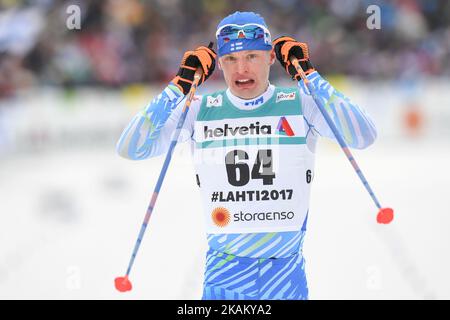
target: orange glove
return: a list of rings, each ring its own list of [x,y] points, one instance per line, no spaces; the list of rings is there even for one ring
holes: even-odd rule
[[[307,76],[315,70],[311,63],[309,59],[309,54],[308,45],[305,43],[298,42],[294,39],[290,37],[286,36],[281,36],[274,40],[273,43],[274,50],[277,58],[287,73],[291,75],[293,79],[299,80],[300,76],[297,72],[295,67],[294,67],[288,57],[295,56],[299,61],[300,65]]]
[[[180,66],[179,70],[175,78],[171,81],[181,89],[185,96],[188,93],[192,85],[194,79],[194,75],[197,68],[201,67],[203,71],[203,75],[199,82],[199,86],[201,84],[209,78],[213,72],[215,68],[215,63],[216,53],[212,48],[201,46],[192,51],[188,51],[184,53]]]

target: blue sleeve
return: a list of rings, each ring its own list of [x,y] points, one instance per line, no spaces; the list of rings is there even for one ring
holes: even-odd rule
[[[144,159],[162,154],[169,147],[171,135],[176,126],[180,113],[180,108],[175,108],[184,100],[184,94],[174,85],[170,84],[166,88],[132,119],[121,135],[117,144],[116,149],[119,155],[129,159],[136,160]]]
[[[321,77],[318,72],[314,72],[306,76],[316,90],[317,96],[321,99],[326,111],[334,122],[338,130],[345,141],[350,147],[360,149],[366,148],[374,142],[377,136],[376,128],[369,116],[362,109],[343,94],[335,89],[328,81]],[[302,104],[304,116],[310,132],[336,140],[332,131],[329,127],[311,95],[303,82],[299,80],[298,84],[302,99]]]

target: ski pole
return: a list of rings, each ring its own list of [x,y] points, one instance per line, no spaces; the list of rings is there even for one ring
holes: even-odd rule
[[[358,165],[355,159],[350,151],[348,146],[342,137],[335,125],[333,121],[326,111],[324,106],[319,98],[313,85],[309,81],[299,63],[298,59],[291,55],[290,60],[292,64],[293,64],[310,93],[315,102],[326,121],[336,138],[341,148],[350,162],[372,199],[379,210],[377,217],[377,222],[381,224],[386,224],[390,223],[393,219],[394,215],[393,209],[388,207],[382,208],[377,198],[371,188],[367,180]]]
[[[187,97],[184,108],[181,115],[176,128],[175,133],[170,145],[162,168],[151,199],[150,204],[149,204],[134,247],[128,266],[125,276],[115,278],[115,288],[121,292],[132,291],[132,284],[129,277],[135,258],[137,254],[154,207],[163,182],[165,176],[172,157],[172,155],[182,128],[186,118],[186,116],[198,86],[199,81],[202,76],[202,69],[198,68],[195,73],[193,83]]]

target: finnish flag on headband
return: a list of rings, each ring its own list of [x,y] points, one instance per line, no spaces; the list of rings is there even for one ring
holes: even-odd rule
[[[243,50],[243,42],[237,42],[235,43],[231,43],[230,47],[230,51],[236,51]]]

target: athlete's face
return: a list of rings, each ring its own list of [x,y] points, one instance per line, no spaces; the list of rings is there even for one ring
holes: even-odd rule
[[[275,54],[273,50],[269,51],[259,50],[245,50],[225,55],[219,58],[219,67],[223,72],[225,80],[232,93],[236,96],[245,99],[249,99],[257,97],[267,89],[269,82],[269,78],[270,66],[275,62]]]

